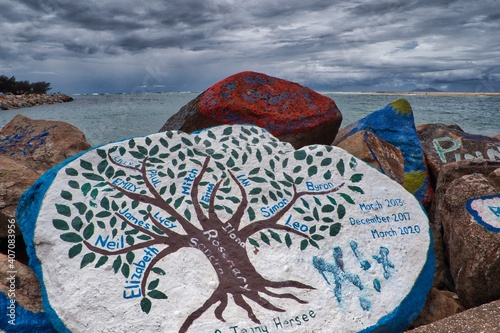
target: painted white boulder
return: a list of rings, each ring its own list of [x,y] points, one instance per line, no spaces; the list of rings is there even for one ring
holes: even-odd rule
[[[279,141],[263,129],[250,126],[220,126],[189,135],[181,132],[167,132],[105,145],[68,160],[45,174],[22,198],[18,216],[29,250],[32,265],[43,285],[46,311],[59,332],[203,332],[214,333],[277,332],[400,332],[417,316],[431,287],[434,264],[428,220],[418,201],[401,186],[338,147],[316,145],[294,150],[291,145]]]

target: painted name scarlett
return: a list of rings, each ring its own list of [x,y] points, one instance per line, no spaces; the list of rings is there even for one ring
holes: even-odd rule
[[[117,177],[119,178],[114,179],[113,183],[112,184],[116,186],[120,187],[126,190],[131,192],[135,192],[140,189],[140,186],[138,186],[121,178]]]
[[[141,260],[132,263],[131,271],[132,275],[131,275],[130,279],[125,281],[126,284],[124,288],[123,294],[123,298],[128,299],[140,297],[142,296],[142,293],[140,287],[143,274],[147,266],[147,263],[151,261],[155,257],[159,250],[154,247],[150,246],[144,249],[144,255]]]
[[[198,174],[198,170],[196,169],[191,169],[193,170],[189,170],[187,175],[184,179],[182,186],[182,194],[187,195],[189,195],[191,190],[192,185],[197,174]]]

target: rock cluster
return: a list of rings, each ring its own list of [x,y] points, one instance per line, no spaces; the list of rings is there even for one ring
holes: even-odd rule
[[[30,94],[18,95],[8,94],[0,96],[0,110],[7,110],[30,107],[38,105],[60,103],[73,101],[72,97],[64,94],[58,93],[53,94]]]
[[[162,131],[179,129],[190,132],[221,124],[242,124],[249,123],[266,128],[284,141],[289,142],[296,148],[312,145],[332,144],[344,149],[403,186],[426,207],[434,240],[435,266],[433,284],[424,309],[410,327],[415,332],[496,332],[500,294],[500,154],[500,135],[488,137],[466,133],[455,125],[429,124],[415,126],[411,107],[406,100],[397,100],[359,121],[339,129],[342,117],[333,100],[324,98],[307,88],[259,73],[243,72],[219,82],[185,106],[163,126]],[[65,126],[57,122],[47,122],[34,126],[35,121],[17,116],[0,134],[0,245],[7,244],[7,222],[13,219],[19,196],[44,172],[69,157],[90,147],[81,132],[69,125]],[[39,309],[40,294],[35,287],[27,287],[22,277],[17,286],[22,290],[19,306],[27,321],[42,327],[47,324],[47,319]],[[35,105],[39,102],[19,102],[15,96],[0,96],[1,109]],[[57,228],[78,228],[89,237],[91,228],[84,229],[77,219],[65,224],[59,220],[53,225]],[[7,289],[0,290],[0,306],[8,305]],[[310,173],[321,167],[304,158]],[[79,190],[90,198],[97,193],[89,191],[87,184]],[[110,166],[119,169],[109,163],[91,168],[106,172]],[[258,239],[260,243],[277,238],[273,233]],[[337,218],[346,213],[337,207],[334,214]],[[86,256],[82,264],[88,265],[92,256]],[[69,190],[59,194],[69,200]],[[125,245],[125,238],[117,242],[113,246]],[[130,181],[123,180],[119,186],[125,188]],[[95,202],[90,199],[94,204],[107,206],[106,201]],[[118,163],[125,165],[130,161],[120,158]],[[244,158],[242,165],[255,162]],[[337,166],[337,170],[344,170],[348,165]],[[348,167],[356,168],[354,159]],[[123,257],[120,265],[131,259]],[[188,185],[192,183],[192,179],[186,175]],[[255,246],[255,254],[263,250]],[[76,255],[74,247],[68,255]],[[57,213],[68,214],[64,208]],[[58,134],[57,130],[63,127],[67,128]],[[221,168],[219,163],[211,169]],[[164,192],[176,191],[172,187]],[[10,260],[3,255],[0,260]],[[90,168],[85,162],[81,167]],[[172,223],[161,217],[163,222]],[[166,170],[164,175],[172,176]]]

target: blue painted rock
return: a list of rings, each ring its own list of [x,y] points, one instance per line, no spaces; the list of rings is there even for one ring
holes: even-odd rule
[[[474,174],[462,176],[450,183],[437,209],[437,213],[443,228],[443,237],[451,274],[458,295],[462,304],[467,308],[475,307],[492,301],[500,299],[500,286],[498,282],[500,267],[500,189],[484,175]]]
[[[213,85],[184,107],[164,124],[160,131],[175,130],[190,132],[222,124],[251,124],[267,129],[270,133],[282,140],[290,143],[297,148],[313,144],[329,144],[333,141],[342,121],[342,115],[333,100],[299,84],[259,73],[247,71],[235,74]]]
[[[18,216],[28,247],[31,263],[43,286],[47,312],[58,332],[162,331],[177,332],[235,332],[297,330],[311,332],[400,332],[419,314],[432,283],[434,262],[428,220],[418,201],[402,187],[363,162],[337,147],[317,145],[297,150],[257,126],[218,126],[193,134],[171,131],[104,145],[68,160],[47,172],[23,195]]]
[[[40,284],[32,270],[28,267],[15,259],[15,256],[20,254],[20,249],[12,245],[9,255],[0,253],[0,277],[2,282],[0,285],[0,307],[4,312],[0,321],[0,331],[12,333],[49,333],[56,332],[42,308],[41,299],[41,291]]]
[[[389,143],[379,138],[372,132],[363,130],[349,136],[344,140],[338,143],[337,146],[345,150],[376,168],[382,173],[400,184],[404,184],[404,162],[401,150],[395,147]]]
[[[382,139],[388,142],[401,150],[404,160],[404,187],[418,199],[421,203],[426,204],[430,203],[433,197],[433,193],[422,146],[416,132],[412,109],[409,103],[406,99],[398,99],[381,109],[376,111],[362,119],[341,129],[333,144],[335,145],[342,141],[347,137],[361,130],[369,130]]]
[[[431,124],[426,124],[417,126],[417,132],[422,144],[431,173],[434,179],[437,179],[443,165],[469,159],[479,159],[500,160],[500,139],[491,137],[466,133],[462,129],[455,125]]]

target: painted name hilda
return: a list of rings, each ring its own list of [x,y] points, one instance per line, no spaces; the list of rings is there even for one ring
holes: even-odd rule
[[[300,331],[315,332],[402,331],[418,313],[432,284],[432,257],[428,221],[418,201],[399,185],[341,149],[329,146],[311,146],[296,150],[289,144],[281,142],[264,130],[254,126],[219,126],[194,134],[171,131],[104,145],[65,162],[42,177],[26,194],[20,209],[29,213],[21,221],[22,228],[35,227],[33,248],[37,257],[35,271],[44,272],[40,276],[54,322],[70,331],[152,331],[187,332],[275,332]],[[66,285],[68,281],[79,281],[78,285]],[[75,306],[68,307],[68,297]],[[88,320],[95,312],[96,320]]]

